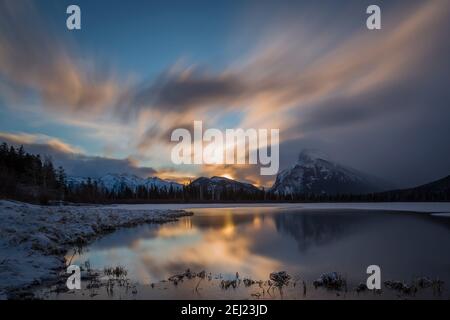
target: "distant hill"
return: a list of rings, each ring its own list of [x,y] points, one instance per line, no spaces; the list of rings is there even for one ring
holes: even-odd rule
[[[415,187],[411,188],[394,190],[383,192],[376,195],[377,197],[384,198],[388,201],[437,201],[450,200],[450,175],[443,178],[432,182]]]

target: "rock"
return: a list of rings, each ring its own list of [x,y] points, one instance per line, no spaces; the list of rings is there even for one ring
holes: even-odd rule
[[[231,287],[234,289],[237,287],[237,280],[222,280],[220,285],[222,289],[227,289]]]
[[[416,278],[416,283],[419,288],[427,288],[432,286],[433,285],[433,281],[427,277],[422,277],[417,279]]]
[[[404,294],[413,294],[417,292],[417,287],[413,285],[408,285],[405,283],[398,281],[391,281],[389,280],[384,282],[385,286],[390,289],[398,291]]]
[[[243,281],[244,285],[247,287],[248,287],[256,283],[257,282],[253,280],[248,278],[244,278]]]
[[[184,274],[177,274],[179,275],[174,275],[168,278],[168,280],[174,282],[174,283],[178,283],[178,281],[182,281],[184,277]]]
[[[206,274],[205,270],[197,274],[195,272],[191,272],[190,269],[187,269],[184,273],[180,274],[174,275],[168,278],[168,280],[173,282],[176,284],[180,281],[181,281],[185,278],[191,279],[197,277],[204,278]]]
[[[341,289],[346,285],[346,281],[345,280],[341,275],[336,272],[329,272],[331,273],[326,273],[321,275],[320,278],[314,281],[313,284],[316,288],[319,287],[324,287],[328,289],[340,290]]]
[[[280,287],[281,287],[288,284],[290,279],[291,279],[291,276],[289,275],[284,271],[279,271],[281,272],[275,272],[271,273],[269,277],[271,281],[273,281],[275,286]]]

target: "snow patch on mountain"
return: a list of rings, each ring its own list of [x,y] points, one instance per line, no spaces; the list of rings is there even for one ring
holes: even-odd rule
[[[225,177],[214,176],[210,178],[204,177],[198,178],[192,182],[191,186],[203,187],[207,190],[211,192],[220,189],[225,189],[232,190],[235,192],[242,191],[254,193],[260,191],[258,188],[251,184],[230,179]]]
[[[382,191],[385,187],[380,181],[356,170],[338,164],[324,159],[322,154],[307,150],[300,153],[297,163],[290,168],[282,171],[278,174],[275,182],[270,190],[276,194],[282,195],[309,194],[328,194],[332,195],[339,194],[359,194]]]
[[[183,187],[181,184],[174,182],[165,180],[155,177],[142,178],[135,175],[123,174],[108,174],[99,178],[95,179],[80,177],[67,177],[67,185],[70,187],[76,187],[83,184],[87,184],[89,180],[93,183],[97,183],[98,186],[110,192],[118,192],[126,187],[136,193],[138,188],[145,187],[147,190],[154,189],[161,191],[163,190],[168,191],[171,187],[173,191],[181,191]]]

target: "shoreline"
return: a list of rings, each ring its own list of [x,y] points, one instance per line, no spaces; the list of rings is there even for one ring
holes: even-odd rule
[[[180,217],[192,215],[192,213],[182,210],[158,209],[132,210],[109,208],[102,206],[83,207],[73,206],[43,206],[14,201],[0,200],[0,207],[0,299],[33,297],[29,295],[33,288],[44,284],[49,285],[62,280],[57,277],[66,267],[65,256],[70,249],[84,246],[101,236],[121,228],[127,228],[149,223],[163,223],[175,221]]]
[[[449,217],[450,203],[435,202],[407,203],[394,202],[387,203],[232,203],[149,204],[129,204],[70,206],[43,206],[14,201],[0,200],[0,299],[15,298],[33,298],[32,289],[42,286],[50,286],[61,283],[62,279],[57,277],[65,270],[67,262],[65,256],[71,250],[83,247],[102,236],[121,228],[127,228],[150,223],[163,223],[175,221],[181,217],[194,214],[185,210],[197,208],[223,208],[256,207],[315,210],[340,209],[390,210],[400,212],[422,213],[445,217]]]
[[[174,275],[168,278],[149,284],[143,284],[136,282],[132,282],[126,277],[126,273],[118,275],[106,275],[100,270],[85,270],[86,275],[81,290],[69,290],[63,285],[44,288],[37,292],[37,298],[47,300],[123,300],[173,300],[207,300],[211,299],[230,300],[345,300],[361,300],[438,299],[445,300],[449,298],[444,282],[427,277],[416,277],[411,281],[397,280],[387,280],[383,282],[380,290],[369,290],[364,282],[366,279],[361,278],[359,282],[349,282],[336,272],[318,273],[318,278],[314,280],[309,280],[299,276],[290,275],[284,272],[273,272],[265,279],[257,280],[249,278],[225,278],[220,274],[213,274],[205,271],[195,272],[188,269],[183,273]],[[323,277],[331,277],[334,273],[339,278],[331,283],[323,283]],[[273,274],[284,274],[288,277],[280,283],[273,278]]]

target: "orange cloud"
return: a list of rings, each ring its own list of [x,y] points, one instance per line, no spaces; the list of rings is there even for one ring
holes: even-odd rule
[[[83,59],[83,63],[75,57],[76,50],[70,51],[70,46],[61,42],[53,32],[51,28],[44,28],[47,24],[40,16],[37,9],[30,0],[17,1],[1,1],[0,6],[0,75],[9,80],[0,86],[1,91],[7,93],[8,97],[20,100],[25,98],[24,92],[31,91],[37,94],[45,106],[60,112],[75,112],[79,111],[88,112],[90,116],[100,113],[117,101],[121,86],[108,70],[101,67],[92,60]]]
[[[8,141],[15,144],[38,144],[47,145],[53,148],[54,150],[65,153],[72,153],[76,154],[84,152],[81,148],[70,145],[57,138],[41,134],[16,133],[0,132],[0,139]]]

